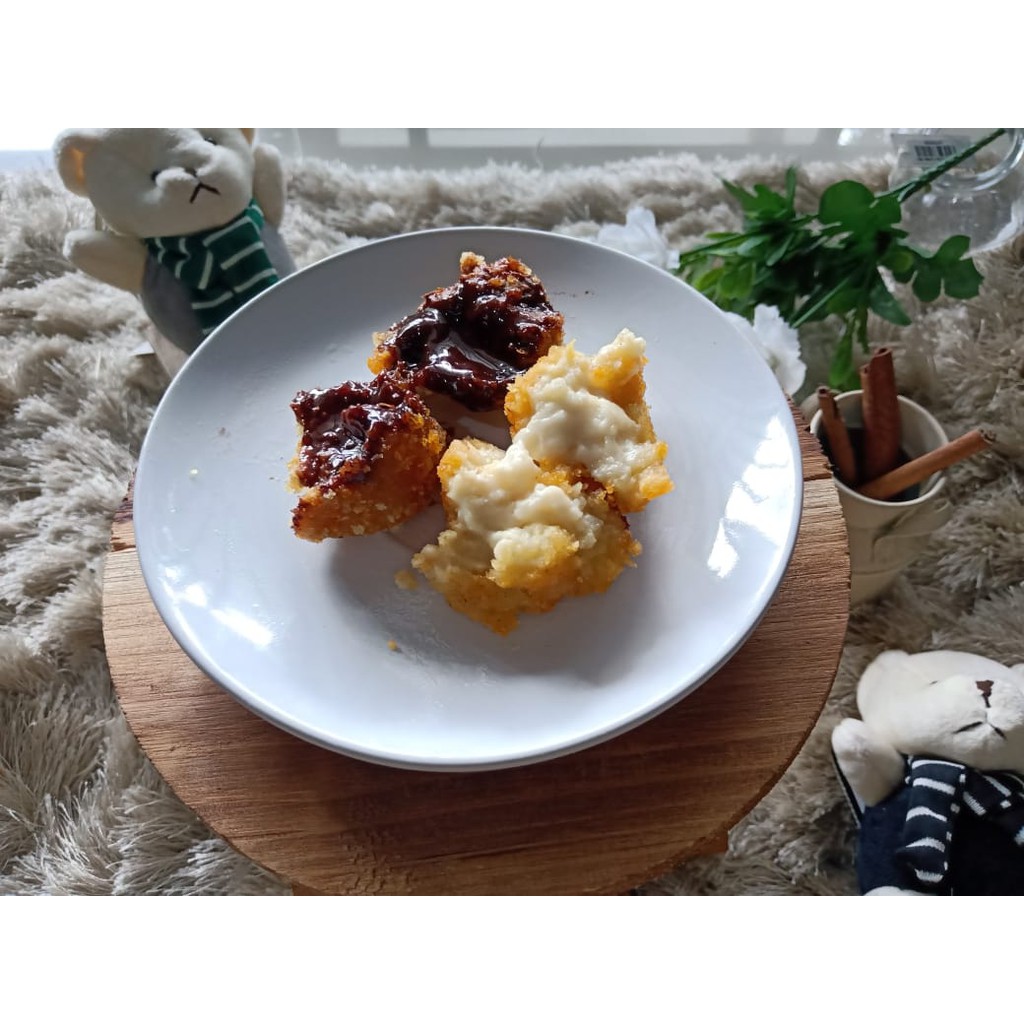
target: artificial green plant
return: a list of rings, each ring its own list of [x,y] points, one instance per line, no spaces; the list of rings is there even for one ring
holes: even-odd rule
[[[723,309],[752,319],[756,305],[775,306],[793,329],[835,315],[842,326],[829,369],[828,385],[841,391],[859,387],[855,361],[855,345],[867,353],[869,312],[900,326],[912,321],[882,272],[886,271],[894,282],[911,285],[914,296],[927,303],[942,295],[964,300],[977,295],[983,278],[967,254],[970,243],[966,235],[951,236],[932,254],[904,241],[909,234],[899,227],[904,202],[1005,133],[1006,129],[999,129],[913,179],[878,196],[862,183],[844,179],[823,191],[816,213],[800,213],[795,204],[797,170],[787,169],[783,193],[757,183],[750,192],[729,181],[722,183],[743,210],[743,225],[740,231],[708,233],[708,242],[681,255],[676,273]]]

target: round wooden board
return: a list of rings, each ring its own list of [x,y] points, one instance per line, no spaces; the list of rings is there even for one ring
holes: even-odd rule
[[[295,738],[249,712],[200,671],[170,636],[148,595],[135,552],[130,492],[115,518],[104,578],[104,635],[112,678],[127,720],[149,758],[181,799],[240,851],[302,890],[330,894],[616,894],[655,877],[691,856],[724,847],[726,832],[766,794],[792,761],[819,716],[838,667],[849,612],[849,564],[844,523],[829,467],[797,412],[804,472],[804,508],[796,549],[780,590],[755,632],[737,654],[695,693],[633,731],[575,755],[525,767],[475,773],[434,773],[380,767],[330,752]]]

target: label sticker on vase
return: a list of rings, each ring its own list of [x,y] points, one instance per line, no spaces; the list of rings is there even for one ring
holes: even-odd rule
[[[934,134],[925,135],[894,132],[892,138],[894,145],[904,154],[910,157],[915,164],[922,168],[929,168],[951,157],[965,149],[971,144],[971,138],[962,136]]]

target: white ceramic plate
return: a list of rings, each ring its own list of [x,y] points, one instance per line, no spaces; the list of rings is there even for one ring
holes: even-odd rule
[[[548,233],[496,228],[453,228],[394,237],[339,254],[293,275],[256,298],[209,337],[171,384],[152,421],[140,458],[133,501],[141,569],[157,609],[180,645],[206,673],[249,709],[308,741],[366,760],[419,770],[477,770],[530,763],[582,749],[643,722],[693,691],[732,655],[755,627],[777,589],[795,543],[803,491],[798,441],[788,404],[764,361],[711,303],[668,273],[602,246]],[[677,487],[630,520],[644,553],[604,594],[568,600],[544,616],[526,616],[506,639],[452,611],[425,582],[415,592],[398,589],[393,577],[443,524],[437,509],[390,534],[313,544],[294,538],[289,525],[294,496],[285,486],[298,432],[289,404],[298,390],[367,378],[371,336],[415,308],[424,292],[457,279],[458,256],[469,249],[490,259],[513,254],[535,269],[581,350],[593,353],[627,326],[648,340],[648,396],[655,428],[669,444],[668,467]]]

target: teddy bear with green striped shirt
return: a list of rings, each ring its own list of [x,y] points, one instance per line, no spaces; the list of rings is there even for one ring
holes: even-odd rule
[[[255,141],[252,128],[115,128],[64,131],[54,143],[54,159],[63,182],[71,192],[89,198],[96,213],[97,227],[70,231],[65,241],[65,255],[76,267],[104,282],[138,295],[157,332],[151,341],[158,358],[171,375],[217,326],[259,293],[296,269],[278,231],[285,208],[285,182],[280,156],[275,148]]]

